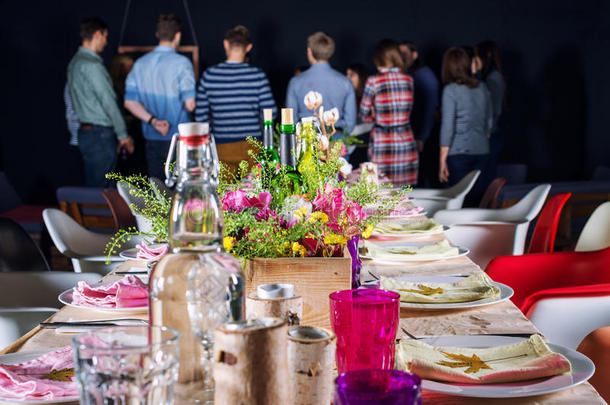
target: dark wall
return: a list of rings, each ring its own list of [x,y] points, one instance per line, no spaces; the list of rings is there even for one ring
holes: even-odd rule
[[[342,72],[349,63],[364,62],[372,68],[371,54],[377,41],[382,38],[411,39],[420,44],[425,58],[438,74],[443,51],[451,45],[473,44],[484,39],[495,39],[502,50],[509,92],[502,124],[507,143],[502,159],[507,162],[524,162],[530,166],[530,180],[563,180],[587,178],[596,165],[610,165],[608,54],[610,47],[610,4],[605,0],[560,1],[556,0],[510,1],[466,0],[455,2],[432,0],[407,0],[390,5],[361,0],[292,2],[214,1],[191,0],[190,4],[203,67],[223,60],[221,40],[226,30],[235,24],[244,24],[251,30],[254,44],[251,62],[267,71],[277,103],[283,103],[286,85],[296,66],[306,64],[305,41],[307,35],[317,30],[324,30],[336,39],[337,49],[331,63]],[[116,50],[125,2],[114,0],[98,1],[70,0],[2,2],[3,23],[0,27],[3,61],[0,65],[3,79],[1,165],[24,199],[34,202],[52,200],[55,186],[79,183],[81,176],[79,153],[67,145],[68,138],[62,98],[66,66],[79,44],[78,23],[82,17],[96,15],[108,20],[110,27],[109,45],[103,55],[108,62]],[[161,12],[177,12],[187,23],[181,1],[133,0],[123,44],[138,45],[154,44],[155,17]],[[193,43],[189,30],[185,29],[183,44]]]

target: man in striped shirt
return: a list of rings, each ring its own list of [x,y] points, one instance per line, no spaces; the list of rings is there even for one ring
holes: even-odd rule
[[[246,55],[252,48],[249,32],[246,27],[239,25],[229,30],[225,36],[223,43],[227,57],[227,61],[208,68],[202,76],[197,91],[195,115],[196,121],[209,123],[217,146],[219,159],[232,170],[236,169],[241,160],[248,160],[248,145],[245,140],[248,136],[261,138],[261,125],[263,108],[272,108],[274,119],[278,111],[266,75],[261,69],[251,66],[245,62]]]

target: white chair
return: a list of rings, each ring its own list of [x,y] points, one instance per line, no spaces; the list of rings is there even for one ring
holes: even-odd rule
[[[173,195],[174,189],[168,187],[163,181],[156,177],[150,177],[149,180],[157,198],[161,199],[165,199],[167,197],[171,198]]]
[[[445,236],[454,245],[470,249],[468,257],[482,269],[486,268],[488,263],[493,259],[499,256],[512,255],[515,249],[517,230],[520,225],[527,222],[526,220],[519,222],[500,222],[486,221],[452,225],[450,229],[445,232]]]
[[[145,208],[145,203],[143,198],[135,196],[130,192],[131,188],[127,183],[123,182],[119,182],[117,185],[117,189],[122,198],[123,198],[129,207],[136,220],[138,230],[142,232],[149,233],[152,231],[152,226],[149,220],[148,220],[134,209],[135,206],[139,210]]]
[[[603,249],[610,246],[610,202],[605,202],[595,209],[591,216],[587,221],[580,235],[575,248],[575,251],[590,251]]]
[[[101,279],[101,275],[96,273],[78,273],[66,271],[45,271],[41,272],[35,271],[14,271],[10,272],[0,272],[0,286],[2,286],[2,294],[0,294],[0,308],[19,307],[50,307],[59,308],[63,305],[58,301],[59,294],[73,287],[80,281],[85,281],[91,284],[95,284]]]
[[[469,208],[453,210],[442,210],[437,212],[433,217],[436,222],[445,225],[451,225],[458,224],[463,225],[485,221],[495,221],[516,223],[517,227],[515,235],[514,249],[512,255],[523,255],[529,224],[539,213],[551,188],[550,184],[544,184],[536,187],[527,194],[516,204],[510,207],[498,209]]]
[[[58,311],[54,308],[27,307],[23,308],[0,308],[0,332],[0,350],[8,346],[37,326],[39,323],[44,321]]]
[[[415,188],[409,195],[410,198],[414,199],[416,204],[422,207],[426,210],[428,216],[432,216],[437,211],[443,209],[458,209],[462,207],[465,197],[475,184],[481,172],[478,169],[469,173],[455,185],[449,188],[443,189],[425,189]]]
[[[61,211],[56,209],[45,209],[43,212],[43,219],[51,237],[57,249],[63,254],[71,259],[75,272],[96,272],[102,274],[106,274],[115,267],[118,262],[125,261],[116,255],[109,258],[104,254],[105,248],[113,235],[101,234],[90,231],[80,225],[68,215]],[[128,248],[134,246],[136,241],[133,237],[130,242],[122,245],[122,248]],[[109,260],[110,264],[105,263]]]
[[[588,297],[549,298],[540,300],[528,311],[527,316],[541,333],[551,342],[571,348],[576,349],[582,340],[591,332],[601,327],[610,325],[610,296],[594,296]]]

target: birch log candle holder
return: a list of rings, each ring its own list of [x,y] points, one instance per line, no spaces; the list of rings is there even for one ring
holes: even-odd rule
[[[270,405],[289,404],[287,394],[288,388],[286,354],[287,327],[285,322],[278,318],[262,318],[246,321],[225,323],[214,331],[214,378],[215,382],[214,403],[219,404],[245,404]]]
[[[292,405],[307,405],[330,404],[332,400],[335,358],[336,336],[331,330],[304,326],[290,328],[287,338],[288,382],[288,403]]]
[[[247,319],[256,318],[276,317],[285,320],[289,326],[295,325],[299,325],[303,315],[303,300],[301,296],[295,296],[293,290],[293,286],[288,284],[265,284],[258,287],[256,292],[251,293],[246,299],[246,315]]]

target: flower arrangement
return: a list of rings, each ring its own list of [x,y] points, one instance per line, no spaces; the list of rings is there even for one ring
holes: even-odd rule
[[[322,99],[320,93],[310,92],[305,97],[305,105],[312,110],[319,121],[321,130],[313,147],[313,158],[304,165],[298,164],[302,178],[301,193],[294,193],[294,176],[283,167],[263,167],[266,163],[258,158],[263,147],[257,140],[249,139],[251,146],[249,155],[255,162],[251,168],[246,161],[241,161],[237,177],[222,168],[218,190],[221,198],[225,227],[224,248],[235,256],[243,259],[289,257],[331,257],[342,256],[347,242],[360,236],[368,238],[376,224],[399,204],[409,190],[405,189],[389,197],[383,193],[380,185],[365,181],[364,176],[349,188],[340,170],[346,163],[339,155],[343,144],[337,143],[331,146],[319,139],[329,139],[336,131],[334,126],[340,115],[336,108],[324,112],[321,107]],[[299,126],[299,139],[311,138],[312,123]],[[375,210],[367,212],[363,207],[374,205]]]

